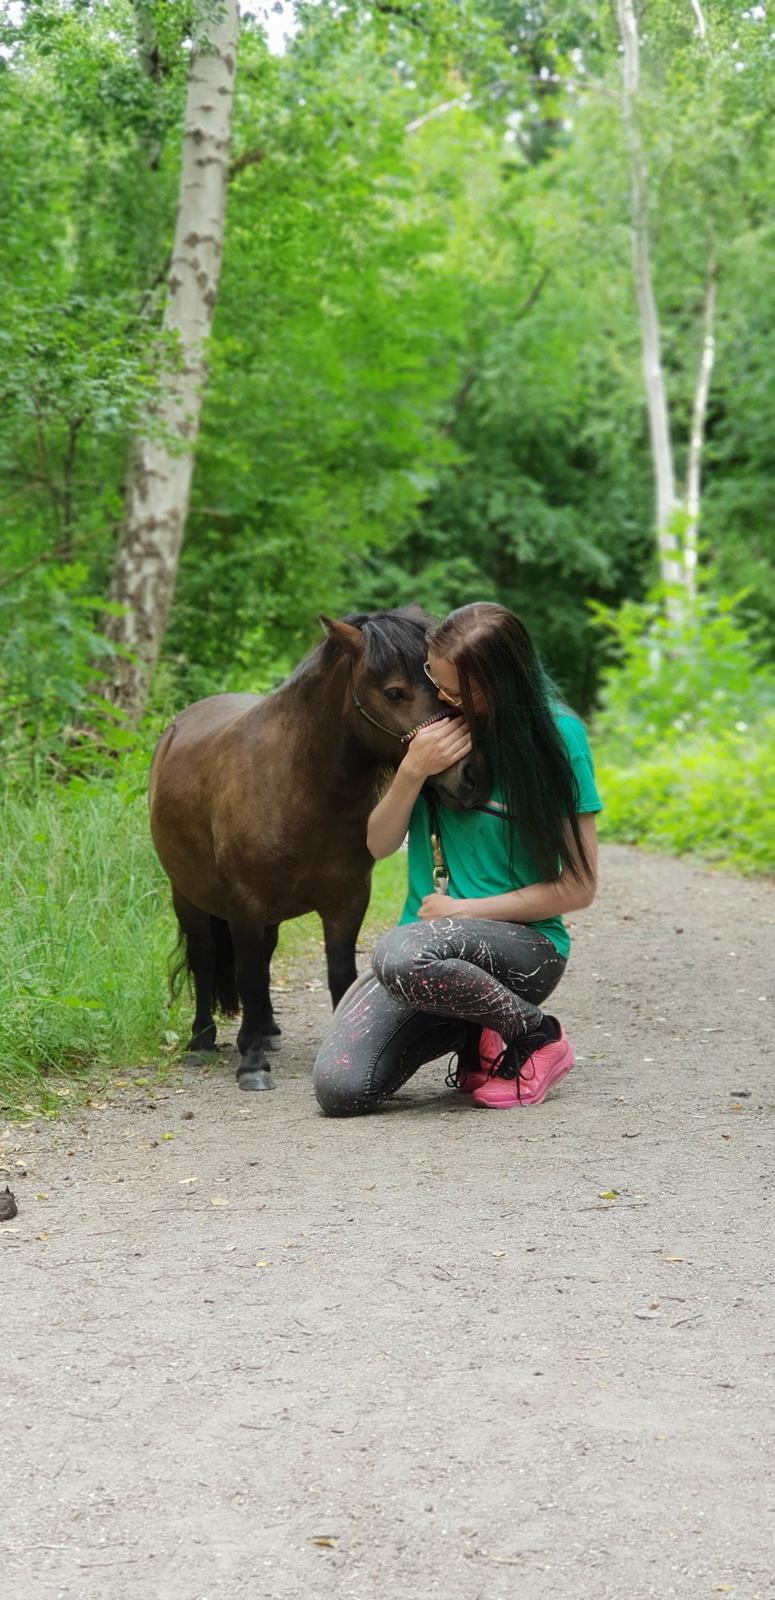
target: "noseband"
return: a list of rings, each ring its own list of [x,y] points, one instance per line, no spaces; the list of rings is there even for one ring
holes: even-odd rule
[[[353,683],[351,683],[351,689],[353,701],[360,714],[373,725],[382,731],[394,737],[398,738],[403,745],[408,745],[420,730],[455,715],[453,711],[441,710],[426,719],[405,733],[401,733],[382,724],[367,711],[360,700]]]

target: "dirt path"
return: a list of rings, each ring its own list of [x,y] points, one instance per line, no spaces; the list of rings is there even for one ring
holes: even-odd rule
[[[283,996],[284,1043],[275,1095],[239,1095],[226,1057],[210,1072],[186,1071],[158,1090],[132,1084],[105,1107],[53,1126],[11,1130],[4,1143],[20,1216],[0,1227],[3,1323],[0,1446],[0,1570],[8,1599],[115,1600],[431,1600],[692,1600],[719,1594],[749,1600],[775,1596],[775,1329],[772,1254],[775,1076],[772,1015],[775,895],[759,886],[624,849],[606,849],[602,897],[582,918],[559,1009],[583,1059],[545,1106],[511,1114],[475,1111],[444,1088],[441,1065],[428,1066],[382,1115],[329,1122],[317,1115],[307,1076],[327,1013],[322,990],[300,988]]]

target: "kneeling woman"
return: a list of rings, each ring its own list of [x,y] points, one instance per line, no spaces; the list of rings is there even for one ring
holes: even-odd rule
[[[595,815],[601,808],[583,724],[554,698],[524,625],[499,604],[475,603],[455,611],[428,636],[427,672],[443,701],[463,716],[422,729],[414,738],[392,782],[369,818],[367,841],[375,860],[395,852],[409,832],[409,892],[399,926],[378,940],[371,975],[359,980],[342,1000],[315,1067],[314,1087],[323,1111],[336,1115],[370,1110],[393,1094],[422,1064],[450,1049],[458,1053],[455,1085],[482,1107],[505,1108],[538,1103],[573,1064],[573,1050],[557,1018],[542,1008],[564,973],[571,942],[562,915],[590,905],[595,893],[597,852]],[[430,808],[422,789],[428,779],[469,754],[472,735],[488,756],[494,780],[488,803],[470,812]],[[434,862],[449,878],[445,893],[434,889]],[[498,1047],[482,1059],[482,1034]]]

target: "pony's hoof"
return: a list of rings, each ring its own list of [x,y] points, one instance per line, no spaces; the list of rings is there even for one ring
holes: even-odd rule
[[[280,1050],[282,1042],[280,1038],[273,1035],[267,1036],[262,1035],[261,1039],[261,1043],[264,1050],[270,1052],[276,1052]]]
[[[213,1052],[217,1051],[216,1036],[216,1029],[213,1025],[192,1036],[186,1047],[186,1052],[190,1054],[200,1054]]]
[[[237,1074],[238,1087],[243,1091],[254,1092],[274,1089],[275,1085],[270,1071],[265,1069],[249,1069],[239,1070]]]

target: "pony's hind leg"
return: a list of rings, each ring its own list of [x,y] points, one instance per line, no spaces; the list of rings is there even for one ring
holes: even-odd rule
[[[274,1088],[265,1042],[271,1017],[271,1003],[269,997],[269,965],[266,953],[265,928],[244,914],[230,918],[229,926],[234,950],[237,986],[242,1007],[242,1021],[237,1041],[241,1061],[236,1072],[239,1088],[246,1090],[270,1090]]]
[[[216,1047],[216,1027],[212,1012],[216,959],[216,949],[210,917],[173,890],[173,904],[186,948],[185,964],[194,981],[196,1010],[190,1039],[186,1049],[191,1052],[213,1051]]]

